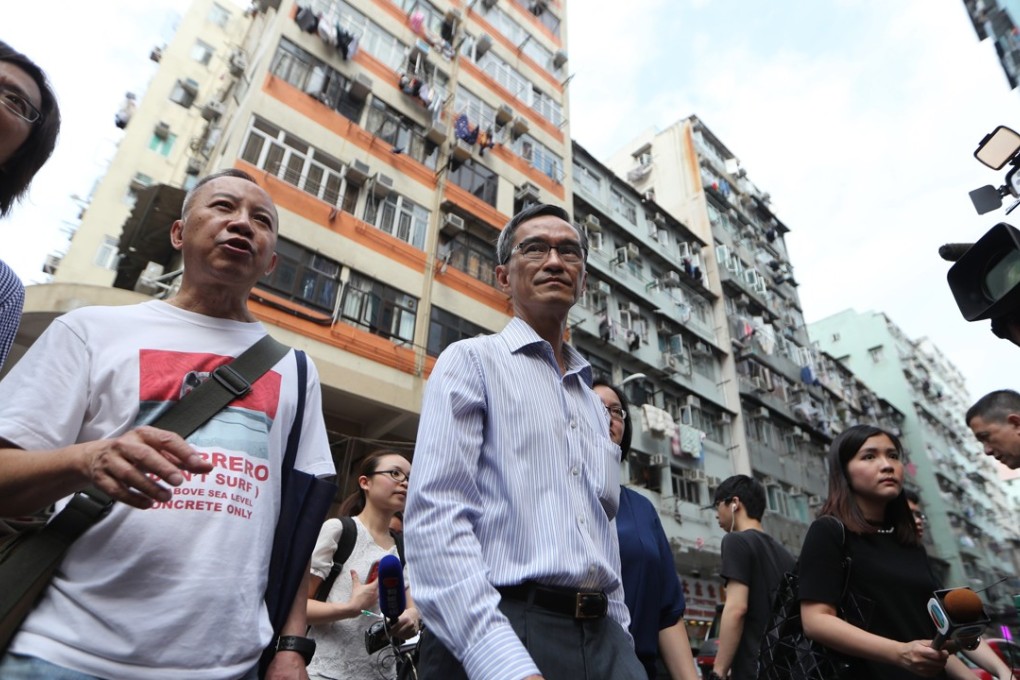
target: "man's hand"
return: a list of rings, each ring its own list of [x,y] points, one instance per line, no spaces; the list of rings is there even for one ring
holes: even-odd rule
[[[212,465],[177,434],[148,426],[142,426],[116,438],[92,442],[84,446],[83,459],[84,474],[95,486],[109,495],[115,500],[140,509],[148,509],[155,502],[167,502],[173,497],[172,491],[156,481],[161,480],[172,486],[179,486],[184,480],[180,470],[203,475],[212,470]]]
[[[418,632],[420,628],[420,615],[415,607],[409,607],[400,615],[396,623],[391,629],[391,635],[396,638],[402,640],[406,640],[415,636]]]
[[[308,680],[308,677],[304,659],[299,653],[292,651],[280,651],[275,654],[272,661],[267,669],[265,680]]]

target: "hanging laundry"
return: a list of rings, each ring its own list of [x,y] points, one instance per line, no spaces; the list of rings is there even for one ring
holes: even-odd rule
[[[455,136],[464,141],[470,145],[474,145],[478,141],[479,126],[472,126],[466,114],[462,113],[456,118],[454,126]]]
[[[423,82],[420,87],[417,96],[425,106],[427,109],[429,107],[432,101],[432,91],[427,82]]]
[[[637,351],[640,347],[640,338],[636,332],[632,330],[628,330],[626,337],[628,345],[628,349],[632,352]]]
[[[677,431],[676,424],[668,412],[651,404],[643,404],[641,410],[644,428],[654,435],[658,436],[673,437]]]
[[[337,32],[340,18],[339,9],[336,3],[331,3],[328,8],[319,18],[316,29],[320,38],[326,43],[333,47],[337,47]]]
[[[814,375],[810,365],[806,365],[801,368],[801,380],[806,384],[819,386],[821,383]]]
[[[769,228],[766,232],[765,236],[769,243],[774,242],[777,237],[777,230],[774,228]]]
[[[128,92],[125,96],[125,100],[118,111],[115,115],[115,124],[117,128],[124,129],[130,121],[135,111],[136,107],[135,101],[136,97],[134,93]]]
[[[450,17],[446,17],[442,23],[440,32],[443,40],[448,44],[452,44],[455,30],[455,21]]]
[[[610,340],[611,336],[611,327],[609,319],[606,317],[601,317],[599,324],[599,333],[600,339],[606,342]]]
[[[679,427],[679,433],[680,449],[683,453],[698,459],[702,458],[703,440],[705,437],[705,433],[690,425],[682,424]]]
[[[354,57],[356,53],[358,44],[358,40],[356,36],[337,25],[336,30],[336,45],[344,60],[348,60]]]
[[[318,27],[319,19],[309,7],[300,7],[295,17],[295,20],[301,30],[307,33],[316,33]]]
[[[420,35],[423,34],[425,17],[424,13],[419,10],[415,10],[410,16],[409,23],[411,30]]]
[[[491,127],[490,127],[485,130],[479,132],[478,138],[477,142],[479,146],[479,155],[484,155],[485,150],[495,147],[494,133]]]

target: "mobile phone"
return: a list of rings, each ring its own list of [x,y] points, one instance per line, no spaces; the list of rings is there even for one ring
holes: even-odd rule
[[[379,562],[377,561],[372,564],[368,577],[364,583],[369,583],[374,582],[377,578],[378,574]]]

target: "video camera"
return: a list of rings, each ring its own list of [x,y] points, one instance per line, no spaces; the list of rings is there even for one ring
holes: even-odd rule
[[[945,244],[939,250],[940,257],[954,263],[947,275],[948,283],[961,313],[967,321],[991,319],[993,334],[1020,344],[1020,231],[1005,222],[999,222],[973,244]],[[1006,174],[1004,184],[997,188],[988,184],[969,193],[977,213],[982,215],[1002,207],[1003,199],[1009,197],[1015,200],[1005,210],[1007,215],[1020,205],[1020,134],[1005,126],[1000,126],[981,140],[974,154],[977,160],[993,170],[1000,170],[1008,164],[1012,167]]]

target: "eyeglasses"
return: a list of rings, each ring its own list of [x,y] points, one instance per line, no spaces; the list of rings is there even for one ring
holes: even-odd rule
[[[621,421],[625,421],[627,417],[627,411],[623,408],[619,406],[608,407],[607,405],[606,410],[610,417]]]
[[[551,250],[556,250],[561,260],[567,264],[577,264],[584,261],[585,251],[578,242],[566,242],[554,245],[541,240],[528,240],[519,244],[512,249],[510,255],[519,252],[525,259],[533,261],[544,261],[548,256]]]
[[[393,480],[398,483],[409,482],[409,474],[405,473],[401,469],[393,468],[395,469],[384,470],[380,470],[370,473],[370,476],[382,474],[386,474]]]
[[[34,123],[40,120],[42,116],[41,112],[19,91],[7,85],[0,84],[0,104],[22,119],[29,123]]]
[[[923,521],[927,521],[927,517],[926,516],[923,512],[918,511],[914,511],[912,514],[915,519]]]

